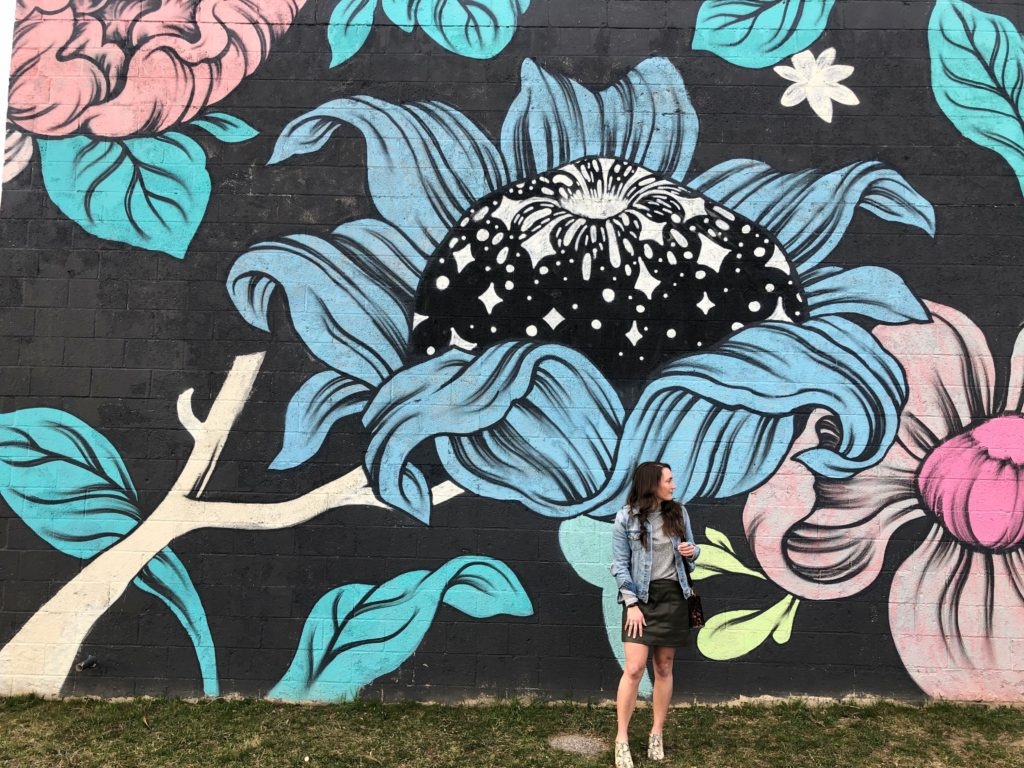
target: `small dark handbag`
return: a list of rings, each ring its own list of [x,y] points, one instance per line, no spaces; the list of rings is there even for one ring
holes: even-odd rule
[[[691,595],[687,598],[687,602],[689,626],[692,630],[702,628],[705,624],[704,612],[700,595],[696,593],[689,571],[684,561],[684,570],[688,584],[691,590]],[[687,533],[690,533],[687,525]],[[684,525],[686,520],[684,516]]]
[[[691,629],[698,629],[703,627],[705,623],[704,614],[701,598],[695,591],[687,600],[689,624]],[[692,590],[692,581],[690,581],[691,587]],[[689,582],[689,574],[687,576]]]

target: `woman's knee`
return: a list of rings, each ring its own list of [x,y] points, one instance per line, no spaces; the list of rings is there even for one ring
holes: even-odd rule
[[[670,678],[673,674],[673,664],[672,660],[665,661],[663,660],[654,660],[652,664],[654,674],[656,678]]]
[[[674,653],[660,649],[653,654],[652,665],[655,677],[662,678],[671,677],[673,672],[674,658]]]
[[[623,675],[633,682],[639,682],[645,671],[645,664],[627,661],[623,668]]]

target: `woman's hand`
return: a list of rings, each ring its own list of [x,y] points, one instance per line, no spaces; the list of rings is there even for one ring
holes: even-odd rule
[[[678,548],[679,554],[685,558],[690,558],[695,554],[696,550],[695,546],[687,541],[684,541],[679,544]]]
[[[643,637],[643,628],[646,624],[645,618],[637,604],[627,608],[625,628],[628,637],[635,638]]]

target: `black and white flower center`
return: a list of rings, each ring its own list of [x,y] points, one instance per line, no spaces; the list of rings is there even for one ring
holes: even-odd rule
[[[808,312],[795,269],[768,231],[687,188],[621,159],[597,157],[580,160],[504,188],[476,203],[446,236],[427,264],[417,293],[412,338],[414,349],[431,356],[450,346],[471,350],[507,339],[529,339],[563,344],[584,352],[613,379],[641,378],[673,355],[703,349],[748,324],[769,320],[800,323]]]

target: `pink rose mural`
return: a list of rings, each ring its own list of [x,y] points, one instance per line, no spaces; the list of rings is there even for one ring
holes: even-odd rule
[[[84,132],[103,139],[160,133],[197,116],[204,109],[226,97],[267,58],[273,44],[287,31],[304,0],[163,0],[143,2],[136,0],[20,0],[17,7],[12,57],[9,119],[19,130],[36,136],[63,137]]]
[[[38,148],[44,184],[51,199],[69,217],[95,236],[183,258],[206,210],[211,188],[204,151],[191,137],[171,130],[186,124],[206,130],[222,141],[235,142],[251,139],[257,132],[237,117],[205,110],[225,98],[266,60],[272,48],[291,25],[304,0],[19,0],[16,12],[12,55],[7,139],[5,143],[5,182],[28,166]]]
[[[981,331],[964,314],[943,305],[928,304],[933,319],[925,325],[878,326],[874,335],[904,366],[910,391],[896,442],[878,465],[843,481],[817,476],[793,460],[749,497],[743,517],[749,543],[769,578],[794,595],[815,601],[848,597],[866,589],[879,577],[889,539],[906,522],[926,518],[932,525],[911,556],[898,567],[889,593],[890,631],[906,669],[926,694],[937,698],[996,701],[1017,700],[1024,685],[1020,650],[1024,645],[1024,446],[1024,333],[1014,348],[1006,391],[996,393],[995,363]],[[816,411],[790,456],[835,438],[831,417]]]

